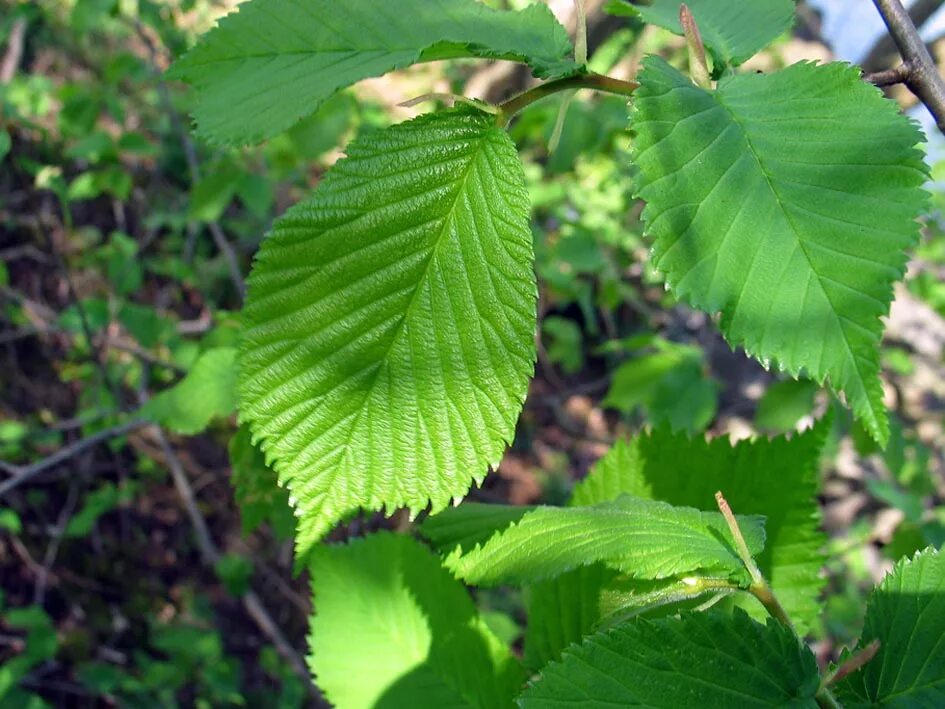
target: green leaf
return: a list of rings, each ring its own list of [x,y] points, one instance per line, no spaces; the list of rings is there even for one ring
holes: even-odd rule
[[[853,706],[937,707],[945,705],[945,555],[931,547],[908,559],[903,559],[873,592],[869,600],[860,648],[878,639],[880,643],[878,654],[862,668],[842,681],[838,689],[841,699]]]
[[[465,503],[458,507],[427,518],[420,527],[421,532],[440,553],[448,553],[459,547],[462,553],[466,553],[489,540],[497,532],[505,530],[514,523],[518,522],[524,515],[535,508],[530,506],[519,506],[496,504]]]
[[[601,564],[595,564],[588,566],[583,566],[546,581],[542,581],[527,587],[525,591],[527,622],[524,647],[524,663],[530,670],[536,670],[553,661],[560,659],[561,651],[572,643],[578,643],[594,629],[601,617],[600,598],[601,590],[617,573]]]
[[[573,374],[579,371],[584,366],[583,336],[582,330],[576,322],[570,319],[558,316],[548,316],[543,319],[541,325],[549,360],[561,366],[562,370],[568,374]]]
[[[726,64],[739,65],[793,26],[795,7],[793,0],[753,0],[739,3],[728,0],[687,0],[687,4],[695,20],[704,43],[711,50]],[[645,5],[640,6],[635,10],[644,21],[661,26],[679,35],[684,34],[679,20],[680,0],[653,0]]]
[[[562,661],[548,666],[522,696],[519,704],[526,709],[568,706],[597,707],[640,706],[675,708],[680,707],[740,707],[765,706],[818,707],[814,697],[820,683],[814,655],[785,627],[770,619],[766,626],[752,620],[738,608],[733,615],[721,613],[698,613],[653,621],[640,619],[590,637],[580,646],[565,651]]]
[[[786,380],[773,383],[767,390],[759,402],[755,417],[755,425],[761,430],[783,433],[792,431],[801,418],[811,413],[816,395],[819,389],[817,384],[808,380]]]
[[[12,139],[9,132],[5,129],[0,129],[0,165],[9,153],[12,147]]]
[[[702,348],[678,344],[657,338],[652,342],[655,352],[639,354],[621,364],[614,373],[609,391],[603,402],[604,406],[612,407],[629,414],[638,406],[643,408],[648,421],[655,425],[667,425],[674,430],[694,432],[704,430],[716,414],[718,386],[704,371]]]
[[[56,629],[51,619],[40,606],[30,606],[8,610],[1,618],[5,626],[26,630],[25,646],[18,654],[0,664],[0,705],[21,707],[25,706],[24,697],[16,685],[36,666],[56,655],[58,648]]]
[[[744,568],[734,549],[727,526],[720,514],[679,507],[656,501],[624,496],[615,500],[588,507],[539,507],[522,516],[521,520],[468,552],[456,548],[444,562],[459,578],[476,585],[520,584],[547,579],[581,566],[599,562],[638,578],[656,579],[680,576],[695,572],[705,572],[725,576],[741,576]],[[739,517],[741,527],[752,553],[759,553],[764,545],[763,519],[759,517]]]
[[[157,395],[142,407],[141,414],[174,432],[186,435],[194,435],[204,430],[214,418],[229,416],[236,410],[236,393],[237,373],[235,348],[221,347],[208,350],[200,355],[190,372],[177,384]]]
[[[772,360],[796,377],[802,373],[821,382],[828,376],[833,390],[844,393],[856,415],[881,444],[888,438],[888,423],[879,376],[880,317],[887,314],[894,281],[902,277],[906,261],[904,250],[916,242],[927,170],[915,145],[922,139],[918,128],[849,65],[800,63],[776,73],[725,76],[713,92],[698,88],[662,59],[648,58],[635,99],[635,160],[641,172],[641,197],[648,203],[643,216],[654,241],[653,261],[677,296],[710,313],[722,312],[720,328],[732,346],[740,345],[766,365]]]
[[[316,550],[311,568],[316,614],[311,622],[310,664],[318,685],[333,704],[348,709],[363,707],[431,707],[480,707],[487,709],[511,706],[524,678],[520,666],[482,622],[467,591],[443,569],[435,555],[413,539],[384,532],[340,546],[323,546]]]
[[[703,508],[713,505],[715,492],[721,490],[734,511],[740,514],[756,514],[765,516],[765,549],[755,558],[780,601],[802,632],[815,622],[821,612],[818,596],[825,583],[820,574],[824,559],[821,551],[825,538],[820,531],[816,498],[819,475],[819,456],[828,427],[826,421],[815,428],[789,438],[759,439],[731,444],[727,437],[706,441],[703,437],[691,438],[660,429],[629,441],[620,440],[573,492],[572,505],[588,505],[615,499],[624,494],[666,501],[671,504]],[[765,616],[764,611],[752,601],[760,618]]]
[[[120,488],[110,482],[106,482],[87,496],[81,508],[69,521],[63,533],[66,538],[79,538],[87,536],[95,526],[100,518],[121,504],[129,501],[134,495],[134,486],[127,483]]]
[[[0,508],[0,532],[7,532],[11,534],[17,535],[22,532],[22,523],[18,514],[11,508]]]
[[[253,570],[253,563],[250,558],[234,553],[223,554],[216,562],[214,569],[229,594],[235,597],[243,596],[249,588]]]
[[[232,469],[231,482],[234,488],[234,495],[240,510],[243,534],[247,536],[268,520],[279,539],[291,539],[295,529],[295,520],[286,490],[278,485],[276,474],[266,464],[264,455],[251,441],[251,435],[247,427],[241,425],[230,441],[228,449]]]
[[[573,50],[566,32],[545,5],[533,5],[519,12],[495,11],[473,0],[386,0],[347,0],[342,5],[332,0],[251,0],[227,17],[171,68],[170,76],[190,82],[199,92],[194,115],[200,133],[226,143],[258,142],[288,128],[302,118],[316,111],[320,103],[339,89],[365,79],[422,61],[464,57],[502,58],[528,61],[539,76],[561,76],[581,69],[569,58]]]
[[[218,167],[200,180],[192,189],[188,214],[191,219],[207,222],[217,221],[223,214],[235,195],[242,179],[246,176],[232,161],[223,161]]]
[[[294,498],[299,518],[298,549],[301,555],[343,517],[361,507],[373,510],[406,506],[415,514],[431,502],[434,514],[467,492],[472,480],[481,481],[488,467],[497,465],[512,434],[533,371],[536,293],[527,198],[521,164],[509,138],[487,115],[460,110],[430,115],[367,136],[349,145],[349,157],[337,163],[320,184],[313,198],[281,218],[263,245],[250,278],[241,361],[241,413]]]

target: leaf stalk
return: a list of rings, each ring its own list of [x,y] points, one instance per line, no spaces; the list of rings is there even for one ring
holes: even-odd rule
[[[639,87],[639,83],[634,81],[626,81],[595,73],[585,73],[545,82],[523,92],[515,96],[498,106],[496,125],[503,127],[518,113],[534,103],[557,93],[564,91],[583,89],[589,89],[614,95],[629,96]]]
[[[722,492],[718,491],[715,495],[717,504],[728,526],[734,540],[737,553],[748,571],[752,581],[747,590],[763,605],[770,615],[779,621],[797,635],[796,630],[790,618],[766,581],[751,554],[736,518]]]

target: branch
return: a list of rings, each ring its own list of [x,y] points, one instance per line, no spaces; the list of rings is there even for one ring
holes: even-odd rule
[[[863,79],[868,82],[873,84],[878,87],[886,87],[905,82],[909,76],[909,68],[904,64],[900,64],[893,68],[878,72],[864,74]]]
[[[0,65],[0,85],[6,84],[10,83],[16,72],[22,58],[24,43],[24,38],[26,27],[26,21],[24,17],[19,17],[14,21],[8,37],[8,47],[6,52]]]
[[[222,556],[212,539],[207,524],[198,507],[193,489],[179,459],[161,428],[155,425],[150,430],[161,449],[179,495],[195,532],[198,548],[205,565],[213,571]],[[304,662],[285,637],[266,609],[258,595],[250,589],[240,597],[247,613],[272,643],[277,651],[306,685],[311,696],[316,699],[320,699],[320,695],[312,682],[310,674]],[[141,405],[145,403],[146,397],[142,397]]]
[[[945,83],[942,79],[928,50],[920,37],[915,25],[899,0],[874,0],[875,5],[880,13],[903,59],[903,65],[906,69],[905,83],[909,88],[927,107],[933,116],[940,131],[945,135]]]
[[[128,433],[149,423],[145,420],[137,419],[104,430],[75,442],[62,448],[55,453],[35,463],[25,466],[19,466],[0,461],[0,467],[10,473],[12,477],[0,483],[0,499],[15,488],[27,482],[46,471],[68,460],[82,452],[105,441]]]
[[[878,40],[860,63],[866,73],[870,73],[879,71],[888,66],[890,58],[897,52],[897,46],[893,38],[888,34],[884,34]],[[921,28],[942,5],[945,0],[917,0],[908,8],[908,14],[915,28]]]
[[[764,578],[760,570],[752,556],[742,533],[738,522],[722,492],[718,491],[715,495],[716,502],[729,528],[734,540],[737,553],[748,571],[752,581],[748,589],[762,604],[772,617],[776,619],[796,634],[794,626],[787,613]]]

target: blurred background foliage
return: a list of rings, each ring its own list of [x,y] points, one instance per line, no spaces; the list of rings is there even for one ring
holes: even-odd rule
[[[306,196],[353,136],[432,109],[398,104],[429,92],[454,92],[494,101],[527,87],[528,73],[508,63],[433,63],[337,94],[312,117],[258,148],[222,149],[191,137],[186,91],[161,79],[166,66],[236,3],[223,0],[0,0],[0,461],[0,706],[301,706],[321,703],[296,660],[304,651],[309,602],[306,581],[291,574],[293,517],[274,475],[235,420],[234,367],[244,275],[272,219]],[[510,129],[525,159],[540,287],[539,362],[514,446],[473,499],[519,503],[559,502],[615,438],[651,425],[691,433],[741,437],[789,432],[831,414],[834,428],[822,465],[824,523],[830,535],[829,595],[813,642],[824,659],[858,635],[866,590],[901,556],[945,540],[945,250],[942,191],[934,192],[923,235],[889,321],[883,356],[887,401],[894,415],[892,443],[879,452],[838,403],[814,382],[788,380],[727,347],[709,318],[675,302],[648,263],[627,151],[633,146],[623,99],[583,95],[571,106],[561,144],[547,152],[561,100],[551,99],[527,111]],[[629,79],[646,52],[682,58],[680,39],[602,11],[607,2],[590,3],[592,69]],[[802,58],[828,58],[815,10],[801,3],[797,28],[748,67],[765,71]],[[489,590],[477,598],[498,636],[518,643],[524,616],[519,594]],[[62,450],[71,453],[24,485],[5,490],[6,480]],[[359,517],[335,531],[334,540],[408,520]],[[570,2],[549,2],[565,23],[572,22]],[[163,428],[126,424],[142,411]],[[518,0],[489,0],[496,7],[524,7]],[[99,433],[103,445],[82,445]]]

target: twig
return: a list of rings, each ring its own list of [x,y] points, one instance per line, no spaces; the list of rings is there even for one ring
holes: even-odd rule
[[[905,82],[908,78],[909,74],[909,69],[904,63],[897,66],[883,71],[866,74],[863,77],[864,80],[879,87],[886,87]]]
[[[869,73],[881,71],[888,63],[891,56],[895,54],[897,47],[895,42],[889,34],[884,34],[876,42],[860,63],[865,72]],[[908,8],[908,14],[915,28],[921,28],[942,5],[945,0],[917,0]]]
[[[556,93],[578,89],[590,89],[605,93],[629,97],[640,85],[634,81],[624,81],[611,77],[593,73],[583,74],[547,81],[521,93],[500,104],[496,125],[505,126],[516,114],[532,104]]]
[[[849,657],[838,667],[824,678],[821,686],[828,687],[836,683],[861,668],[873,659],[879,651],[881,644],[878,639],[874,639],[862,649],[856,652]]]
[[[711,89],[711,77],[708,67],[705,48],[698,26],[691,12],[686,4],[680,4],[679,19],[684,31],[688,52],[690,74],[695,84],[704,89]]]
[[[78,315],[81,328],[90,349],[90,357],[101,379],[101,383],[109,392],[118,406],[122,405],[121,393],[117,385],[112,381],[107,368],[107,350],[97,346],[87,313],[78,293],[68,265],[63,255],[60,251],[52,234],[46,232],[45,236],[49,250],[66,284],[68,296]],[[67,235],[71,232],[73,223],[70,205],[62,196],[58,194],[63,220],[62,224]]]
[[[98,432],[64,447],[46,458],[26,466],[18,466],[0,460],[0,466],[13,476],[0,483],[0,499],[15,488],[27,482],[46,471],[90,448],[112,438],[126,434],[149,423],[144,420],[136,419]]]
[[[198,507],[192,487],[180,461],[160,427],[153,425],[150,429],[164,455],[173,480],[195,532],[198,547],[204,562],[209,568],[214,569],[221,557],[220,553],[212,539],[206,523]],[[304,662],[295,651],[271,617],[257,594],[250,590],[242,595],[241,600],[247,612],[271,642],[279,654],[289,663],[293,670],[305,683],[312,697],[321,700],[320,694],[314,685]]]
[[[749,573],[754,583],[764,582],[763,576],[753,558],[742,533],[736,518],[722,492],[717,490],[715,497],[718,506],[729,528],[736,546],[736,550]]]
[[[169,370],[181,375],[186,375],[189,370],[175,363],[157,356],[141,347],[134,342],[121,340],[110,340],[108,343],[109,348],[125,352],[150,365]]]
[[[903,59],[907,72],[904,82],[909,88],[926,106],[933,116],[940,131],[945,134],[945,82],[939,74],[934,62],[919,34],[914,23],[899,0],[874,0],[875,5],[880,13]]]
[[[33,604],[41,606],[44,604],[46,590],[50,573],[58,553],[65,531],[66,527],[74,512],[78,498],[78,481],[74,480],[70,486],[66,501],[59,514],[55,527],[52,531],[52,538],[45,552],[41,568],[37,576],[34,588]]]
[[[0,85],[10,83],[14,76],[22,58],[26,25],[26,19],[22,17],[18,17],[14,22],[8,36],[8,47],[6,52],[0,65]]]

